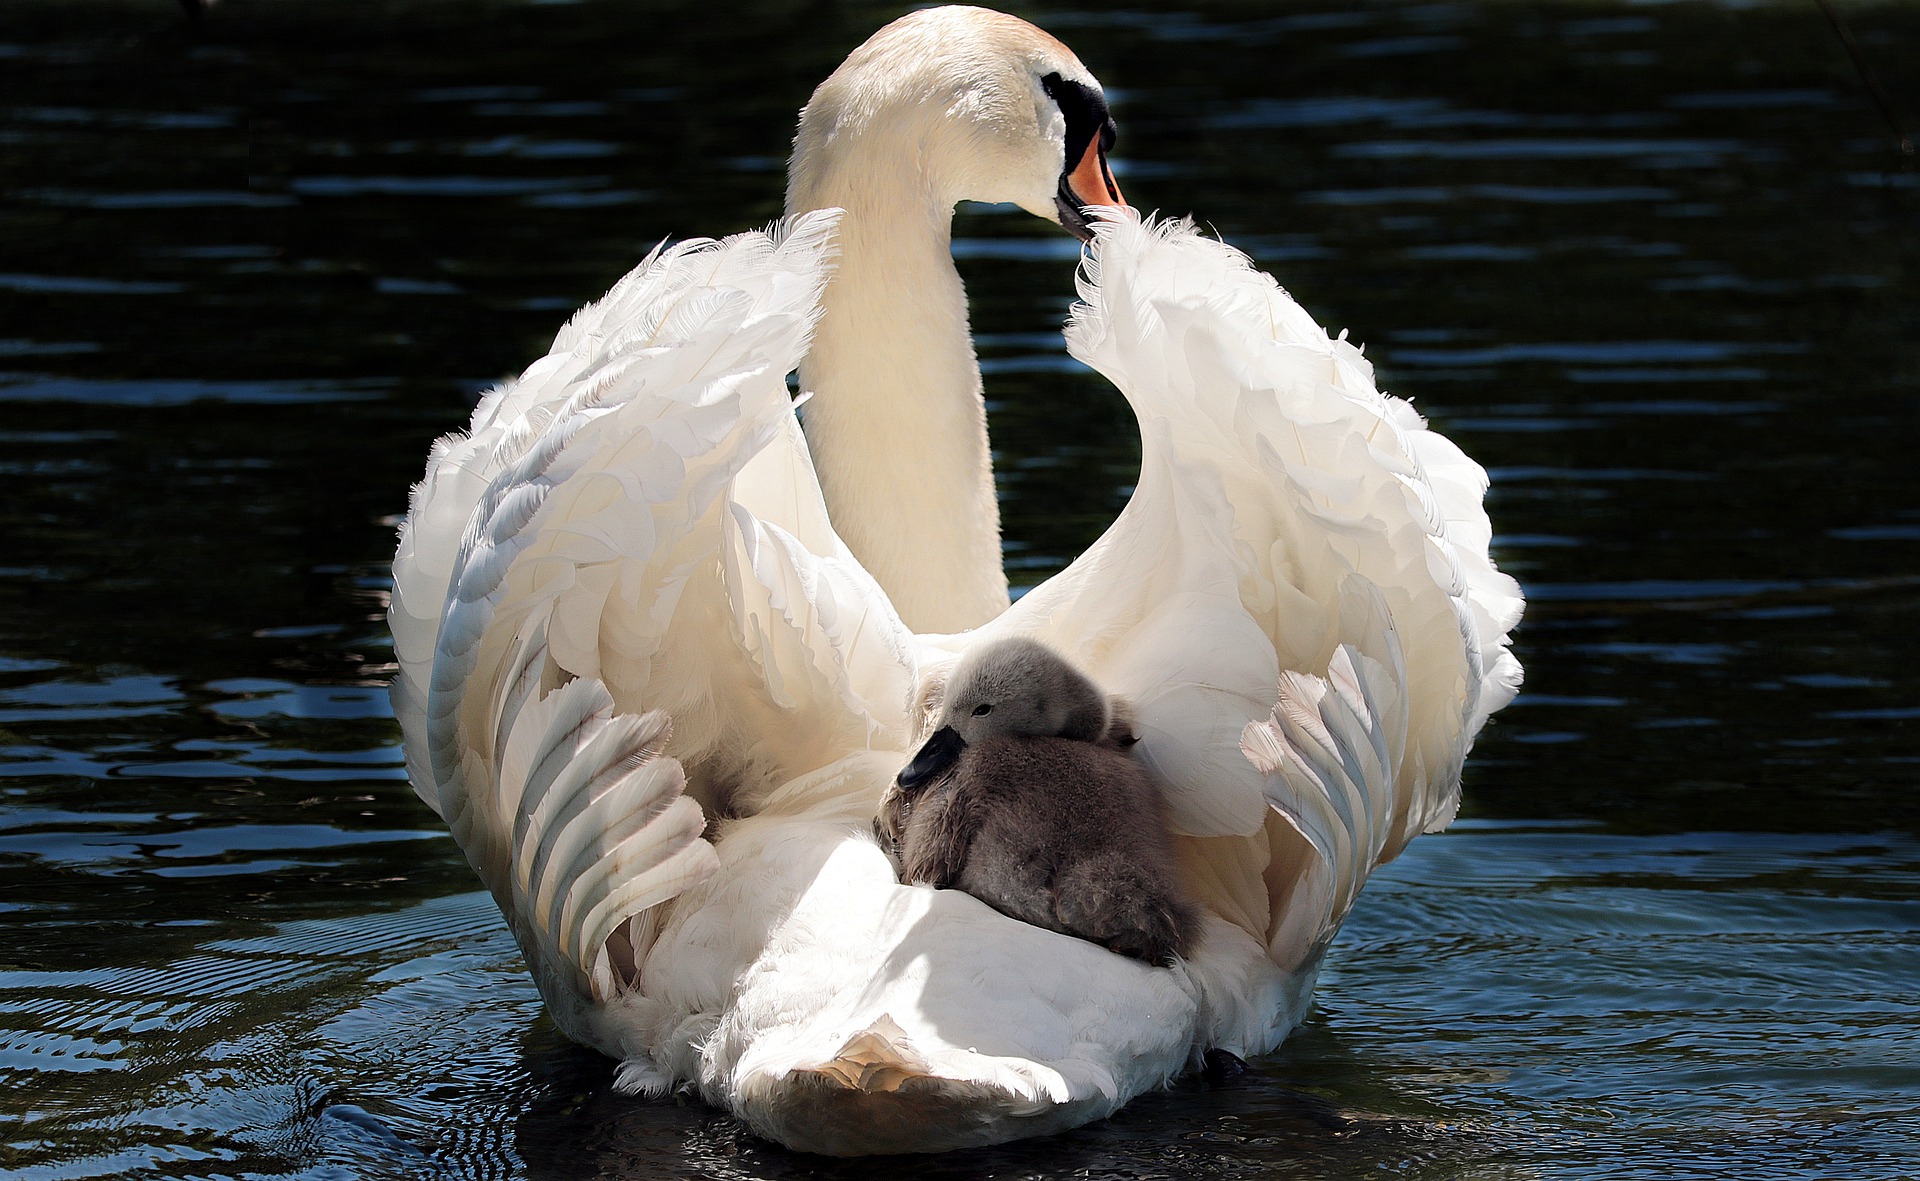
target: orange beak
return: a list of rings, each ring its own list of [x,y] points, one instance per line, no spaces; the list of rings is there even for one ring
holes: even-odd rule
[[[1126,204],[1108,166],[1099,136],[1094,136],[1089,142],[1083,157],[1068,175],[1067,182],[1072,194],[1083,205],[1122,206]]]

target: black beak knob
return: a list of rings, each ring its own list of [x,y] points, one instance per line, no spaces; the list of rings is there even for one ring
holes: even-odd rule
[[[966,743],[957,730],[949,726],[940,729],[930,736],[906,767],[902,769],[897,778],[898,785],[905,789],[915,788],[942,774],[956,762]]]

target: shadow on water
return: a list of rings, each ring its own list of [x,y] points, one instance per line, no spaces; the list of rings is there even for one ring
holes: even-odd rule
[[[1087,1129],[1038,1143],[914,1162],[930,1176],[1629,1176],[1910,1175],[1919,973],[1920,506],[1910,474],[1920,363],[1919,181],[1814,3],[1210,3],[1162,13],[1073,4],[1030,10],[1108,81],[1121,130],[1117,169],[1134,199],[1200,217],[1267,267],[1322,321],[1365,342],[1380,376],[1490,467],[1498,560],[1527,584],[1526,693],[1488,729],[1468,767],[1464,822],[1378,873],[1332,953],[1315,1016],[1280,1052],[1221,1090],[1186,1082]],[[165,0],[13,0],[0,18],[0,1065],[11,1123],[0,1170],[20,1177],[891,1175],[897,1163],[839,1167],[772,1149],[697,1102],[614,1097],[608,1065],[553,1033],[498,916],[440,825],[409,792],[382,686],[393,665],[383,622],[393,530],[431,439],[461,423],[479,390],[537,357],[562,320],[667,235],[753,227],[777,214],[793,114],[816,81],[896,9],[876,4],[455,0],[224,0],[192,24]],[[1075,246],[1044,224],[969,206],[955,225],[986,377],[1011,576],[1033,585],[1094,539],[1131,491],[1138,443],[1120,397],[1061,354]],[[1861,2],[1842,11],[1899,110],[1920,114],[1920,8]]]
[[[529,1111],[519,1125],[519,1144],[546,1145],[545,1151],[525,1158],[529,1178],[570,1178],[585,1164],[599,1177],[639,1179],[671,1171],[680,1175],[719,1179],[890,1178],[906,1169],[927,1178],[1047,1178],[1069,1176],[1116,1178],[1265,1176],[1306,1179],[1341,1178],[1384,1167],[1406,1177],[1467,1177],[1521,1181],[1529,1172],[1494,1160],[1495,1148],[1484,1135],[1421,1120],[1345,1112],[1312,1094],[1288,1089],[1265,1077],[1253,1077],[1223,1089],[1188,1081],[1142,1098],[1120,1115],[1090,1127],[1022,1145],[958,1152],[906,1163],[897,1158],[844,1162],[790,1153],[752,1137],[732,1121],[702,1106],[677,1105],[669,1116],[602,1093],[583,1102]],[[582,1125],[593,1129],[584,1141],[559,1139],[558,1133],[577,1138]]]

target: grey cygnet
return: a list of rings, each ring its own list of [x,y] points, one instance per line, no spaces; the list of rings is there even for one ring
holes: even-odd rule
[[[884,801],[876,828],[893,846],[902,881],[963,890],[1012,918],[1097,942],[1118,953],[1166,966],[1192,947],[1200,914],[1180,888],[1162,794],[1144,767],[1125,751],[1134,742],[1127,710],[1058,654],[1031,638],[1012,638],[977,647],[960,660],[947,682],[938,727],[900,775]]]

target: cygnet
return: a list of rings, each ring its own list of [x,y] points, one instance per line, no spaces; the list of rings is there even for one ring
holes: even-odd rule
[[[1133,741],[1127,711],[1054,650],[1023,636],[978,646],[962,658],[947,681],[936,729],[902,772],[884,800],[876,828],[893,849],[903,882],[961,889],[1013,918],[1096,942],[1120,954],[1167,966],[1192,947],[1199,913],[1179,887],[1172,838],[1159,788],[1142,765],[1126,752]]]

